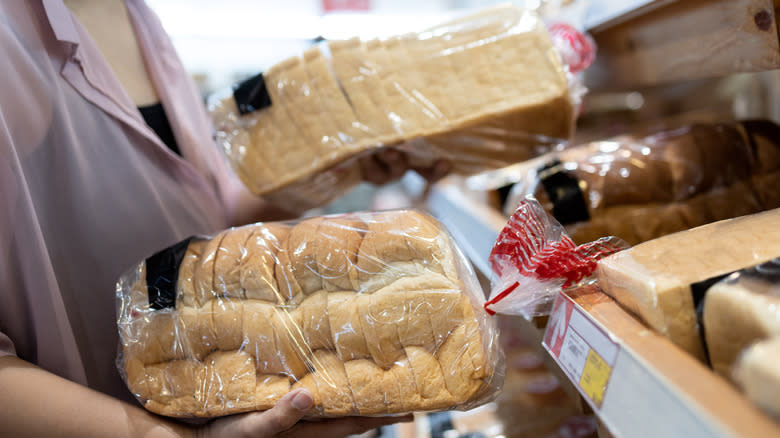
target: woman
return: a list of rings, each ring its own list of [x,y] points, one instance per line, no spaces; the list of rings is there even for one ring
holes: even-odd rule
[[[113,286],[122,271],[158,249],[195,234],[211,234],[228,226],[292,216],[289,206],[271,206],[246,192],[230,172],[212,140],[211,125],[193,82],[184,70],[160,24],[142,0],[37,0],[0,2],[0,46],[4,59],[0,71],[4,82],[0,96],[0,350],[0,436],[271,436],[275,434],[333,436],[355,433],[400,420],[351,418],[314,423],[298,422],[313,400],[307,391],[290,393],[273,410],[217,420],[203,427],[190,427],[154,416],[138,406],[120,378],[114,363],[117,341]],[[403,155],[394,152],[362,161],[366,173],[376,184],[400,176],[407,168]]]

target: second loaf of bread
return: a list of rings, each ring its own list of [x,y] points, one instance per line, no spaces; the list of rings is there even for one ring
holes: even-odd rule
[[[295,224],[258,224],[226,230],[209,239],[192,238],[151,256],[118,281],[120,348],[118,367],[132,393],[147,409],[160,414],[179,417],[211,417],[271,408],[287,392],[301,386],[311,391],[316,401],[310,416],[375,415],[471,407],[490,399],[500,385],[501,368],[495,329],[481,307],[481,290],[444,229],[433,219],[421,213],[407,210],[309,219]]]

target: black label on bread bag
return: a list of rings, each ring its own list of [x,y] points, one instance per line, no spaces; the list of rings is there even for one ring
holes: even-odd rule
[[[709,367],[711,365],[703,322],[703,314],[705,298],[708,291],[712,286],[733,273],[728,273],[726,274],[720,275],[697,282],[690,285],[697,322],[697,327],[703,348],[705,358],[705,362]]]
[[[176,287],[178,276],[179,268],[192,237],[189,238],[158,252],[146,259],[146,278],[149,303],[152,309],[157,310],[167,308],[175,308],[176,296]]]
[[[759,265],[740,271],[740,275],[759,280],[771,284],[780,284],[780,256]]]
[[[768,120],[744,120],[739,123],[743,126],[750,147],[756,160],[760,159],[761,155],[758,150],[758,143],[755,136],[762,137],[767,141],[770,141],[777,146],[780,141],[780,127],[775,122]]]
[[[538,173],[541,177],[541,183],[546,193],[553,204],[553,216],[563,225],[584,221],[588,221],[590,218],[586,201],[580,187],[578,179],[565,170],[559,160],[555,160],[538,169]]]
[[[710,288],[720,281],[729,276],[737,273],[741,276],[754,278],[769,283],[780,283],[780,258],[775,258],[764,263],[740,270],[731,272],[713,277],[694,283],[690,285],[700,338],[704,347],[705,359],[709,366],[710,362],[703,322],[703,314],[706,295]]]
[[[262,72],[242,82],[235,87],[233,94],[234,99],[237,105],[240,114],[243,115],[271,106],[272,103]]]

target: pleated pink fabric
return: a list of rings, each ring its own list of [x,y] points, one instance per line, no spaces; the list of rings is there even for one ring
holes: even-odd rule
[[[114,365],[117,345],[115,310],[115,281],[125,269],[161,248],[194,234],[211,233],[230,225],[240,187],[213,141],[213,128],[194,83],[186,73],[158,19],[142,0],[125,1],[147,68],[169,118],[183,156],[174,155],[149,128],[90,37],[61,0],[32,0],[0,2],[0,76],[3,82],[0,86],[0,356],[13,354],[61,376],[122,399],[131,399]]]

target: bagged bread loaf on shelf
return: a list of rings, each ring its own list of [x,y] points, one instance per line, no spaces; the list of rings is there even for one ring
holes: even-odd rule
[[[645,323],[700,360],[705,361],[705,352],[700,335],[696,309],[713,279],[770,260],[780,252],[780,208],[768,211],[713,223],[648,241],[601,260],[598,265],[598,277],[603,290],[642,319]]]
[[[780,421],[780,368],[778,364],[780,360],[780,337],[775,337],[754,344],[741,354],[737,361],[734,372],[734,379],[749,399],[765,411]]]
[[[313,206],[329,201],[360,181],[361,175],[356,156],[382,146],[396,146],[406,152],[414,165],[425,166],[440,158],[450,159],[456,171],[473,172],[531,158],[569,138],[573,130],[576,93],[570,92],[570,80],[541,20],[528,10],[507,5],[491,8],[415,34],[405,34],[386,39],[329,41],[326,46],[309,48],[303,55],[289,58],[245,82],[230,95],[211,98],[209,106],[217,128],[217,138],[240,178],[256,195],[291,200]]]
[[[608,235],[614,235],[634,244],[712,222],[780,207],[780,127],[770,121],[745,121],[740,123],[697,124],[640,138],[624,136],[568,148],[535,169],[530,169],[511,190],[506,203],[507,214],[511,214],[518,201],[531,194],[565,226],[567,232],[576,242],[583,243]]]
[[[467,409],[492,399],[503,378],[501,354],[497,346],[495,326],[482,309],[483,296],[474,274],[444,229],[430,216],[411,210],[311,218],[297,223],[262,223],[226,230],[211,238],[192,238],[150,256],[117,282],[120,349],[117,365],[133,395],[150,411],[175,417],[210,417],[271,408],[283,395],[298,387],[310,389],[316,402],[310,416],[377,415],[456,408]]]
[[[708,289],[704,298],[701,314],[705,341],[710,362],[714,370],[725,377],[730,378],[736,361],[742,351],[756,342],[773,337],[780,337],[780,258],[775,258],[767,262],[729,275]]]

